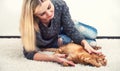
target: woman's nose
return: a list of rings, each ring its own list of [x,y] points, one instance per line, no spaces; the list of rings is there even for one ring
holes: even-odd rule
[[[47,10],[46,14],[48,17],[52,16],[52,12],[48,11]]]

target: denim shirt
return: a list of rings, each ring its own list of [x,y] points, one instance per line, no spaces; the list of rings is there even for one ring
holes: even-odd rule
[[[63,27],[63,31],[65,34],[66,35],[70,37],[75,43],[80,44],[80,43],[84,38],[74,26],[74,22],[72,20],[70,15],[68,6],[66,5],[65,1],[61,0],[51,0],[52,4],[53,3],[55,11],[54,14],[54,18],[50,21],[49,25],[50,24],[48,27],[44,26],[41,22],[37,23],[39,24],[40,32],[37,32],[36,35],[36,44],[39,48],[42,47],[51,47],[52,43],[57,42],[58,38],[58,36],[60,33],[61,27]],[[25,57],[27,57],[29,59],[33,59],[33,57],[35,53],[36,52],[26,52],[24,49],[24,53]]]

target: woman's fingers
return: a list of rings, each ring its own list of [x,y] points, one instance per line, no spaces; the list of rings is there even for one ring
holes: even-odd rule
[[[91,53],[102,54],[102,53],[94,49],[90,46],[85,46],[85,49],[89,52],[87,53]]]
[[[88,53],[92,53],[93,52],[89,49],[86,49]]]
[[[67,61],[67,63],[71,66],[75,66],[75,63],[71,61]]]
[[[62,65],[66,64],[70,66],[75,66],[75,63],[66,59],[62,58],[62,60],[61,64],[64,64]]]
[[[66,54],[55,54],[55,58],[58,59],[56,61],[61,64],[64,64],[65,63],[70,66],[75,66],[75,63],[66,59],[64,58],[66,58]]]

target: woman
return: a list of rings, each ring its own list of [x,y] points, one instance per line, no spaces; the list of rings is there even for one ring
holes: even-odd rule
[[[96,51],[89,45],[89,44],[86,40],[84,36],[76,29],[77,27],[75,29],[74,23],[71,19],[69,12],[69,10],[66,4],[63,0],[23,0],[22,15],[21,13],[20,28],[21,36],[24,48],[24,53],[25,57],[32,60],[43,61],[52,61],[60,63],[66,62],[71,65],[73,66],[76,65],[72,62],[65,59],[66,54],[60,54],[52,55],[42,54],[38,52],[40,48],[51,47],[55,47],[55,48],[67,43],[71,42],[71,40],[75,43],[82,45],[83,45],[86,50],[90,53],[94,52],[95,53],[100,53]],[[92,38],[91,40],[94,40],[95,38],[94,39]]]

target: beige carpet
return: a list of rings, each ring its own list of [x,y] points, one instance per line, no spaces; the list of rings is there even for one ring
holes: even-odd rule
[[[3,38],[5,39],[0,39],[0,71],[119,71],[120,63],[120,39],[99,39],[97,40],[98,44],[102,46],[102,50],[99,51],[101,51],[105,54],[108,61],[108,62],[107,66],[98,68],[89,66],[85,66],[80,64],[76,64],[75,67],[63,67],[60,65],[56,63],[50,62],[44,62],[36,61],[28,60],[25,58],[24,57],[22,52],[22,48],[21,41],[20,39],[16,39],[10,38],[12,39],[7,39]],[[45,53],[49,54],[53,54],[50,52],[45,52]]]

